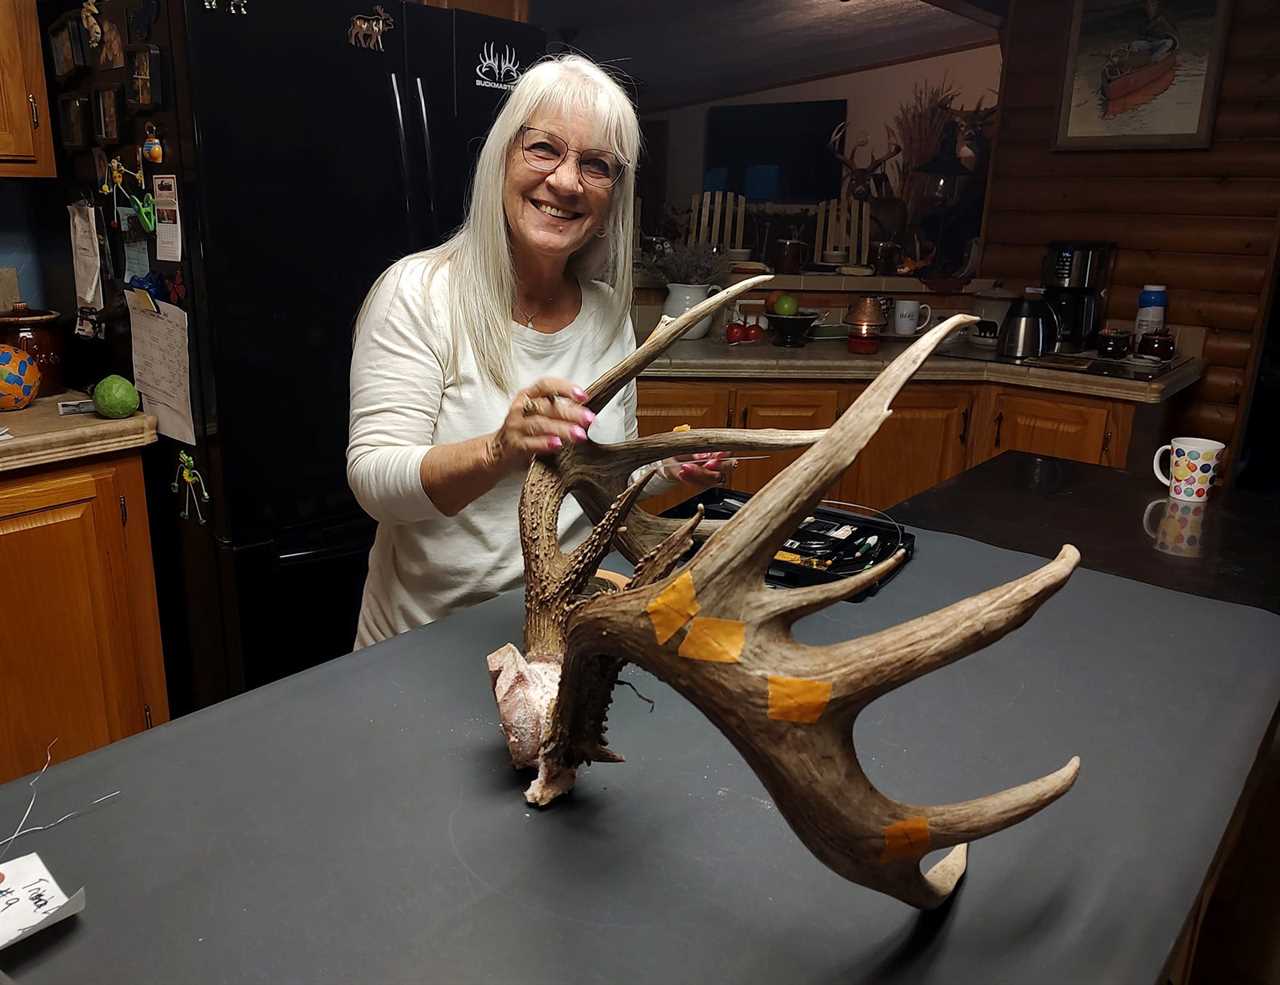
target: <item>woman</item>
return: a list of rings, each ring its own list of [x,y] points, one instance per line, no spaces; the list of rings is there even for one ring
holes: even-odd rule
[[[636,347],[630,319],[634,172],[641,138],[633,107],[621,88],[595,64],[577,55],[543,61],[527,72],[511,93],[487,138],[477,164],[467,218],[454,236],[440,247],[400,260],[376,281],[358,317],[352,365],[348,479],[362,507],[379,522],[360,613],[356,647],[368,645],[519,585],[524,571],[516,521],[519,492],[530,458],[581,441],[614,442],[637,436],[634,383],[595,417],[583,406],[585,385]],[[718,456],[663,464],[664,475],[703,486],[719,483],[730,464]],[[561,538],[567,545],[583,539],[590,524],[572,499],[561,511]]]

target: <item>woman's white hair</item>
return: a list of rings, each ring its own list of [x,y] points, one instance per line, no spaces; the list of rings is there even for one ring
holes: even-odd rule
[[[631,101],[616,81],[594,62],[579,55],[548,56],[528,70],[510,93],[488,134],[477,163],[466,219],[450,239],[431,251],[428,280],[448,263],[452,345],[448,376],[456,370],[456,356],[465,340],[481,373],[505,394],[530,381],[513,380],[511,314],[516,289],[513,258],[503,199],[509,149],[531,117],[540,113],[588,120],[594,127],[599,142],[592,145],[613,152],[624,164],[623,175],[613,187],[602,236],[593,236],[569,261],[567,270],[582,280],[602,280],[612,287],[611,303],[596,343],[603,349],[623,328],[631,308],[635,170],[641,142],[638,120]]]

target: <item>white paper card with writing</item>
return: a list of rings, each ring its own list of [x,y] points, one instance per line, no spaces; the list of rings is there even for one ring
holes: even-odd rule
[[[190,396],[187,314],[176,306],[160,301],[154,301],[146,291],[127,288],[124,292],[129,311],[135,384],[142,396],[146,412],[156,415],[159,433],[190,445],[196,444]]]
[[[99,245],[95,212],[92,206],[82,205],[69,205],[70,231],[73,254],[74,279],[78,306],[101,310],[103,306],[103,299]]]
[[[182,257],[182,245],[181,222],[177,194],[177,181],[175,175],[156,175],[153,180],[153,184],[156,215],[156,259],[166,261],[180,261]]]
[[[82,887],[68,899],[38,855],[33,853],[0,864],[0,949],[84,910],[85,895]]]

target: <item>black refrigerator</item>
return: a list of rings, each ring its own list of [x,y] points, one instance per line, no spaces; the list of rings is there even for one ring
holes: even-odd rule
[[[146,41],[157,46],[172,89],[163,111],[149,118],[165,130],[165,162],[145,167],[147,175],[176,174],[184,239],[181,265],[152,261],[152,269],[169,277],[180,265],[187,288],[195,448],[164,438],[144,456],[170,699],[175,713],[185,712],[350,651],[374,526],[355,502],[345,478],[349,365],[356,312],[373,281],[392,261],[440,242],[461,220],[473,159],[508,90],[545,49],[544,33],[531,25],[391,0],[366,7],[362,0],[280,3],[263,0],[98,0],[104,16],[116,16],[134,38],[134,18],[151,5]],[[204,522],[180,515],[181,498],[171,491],[179,450],[189,450],[208,488]],[[138,141],[147,116],[130,120],[130,134]]]

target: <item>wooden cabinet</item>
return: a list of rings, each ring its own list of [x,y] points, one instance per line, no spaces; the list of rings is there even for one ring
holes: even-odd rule
[[[0,649],[0,713],[5,724],[0,744],[0,782],[42,767],[49,742],[57,738],[52,758],[59,762],[169,719],[141,467],[137,454],[74,466],[24,472],[0,480],[0,592],[4,644]]]
[[[892,413],[846,473],[839,487],[838,499],[882,510],[964,471],[968,463],[972,413],[975,391],[973,387],[942,384],[913,384],[904,388],[891,405]]]
[[[41,35],[36,12],[36,0],[0,0],[0,177],[47,177],[56,175],[52,138],[52,130],[44,77]]]
[[[738,386],[734,390],[734,427],[751,429],[817,430],[829,427],[836,419],[838,399],[837,389],[813,385],[761,386]],[[775,475],[800,456],[805,448],[793,451],[777,452],[762,460],[741,463],[732,481],[733,488],[747,492],[757,492]]]
[[[987,383],[962,384],[925,382],[906,385],[891,406],[893,413],[828,495],[839,500],[883,510],[1005,450],[1015,450],[1123,468],[1133,427],[1134,405],[1120,401]],[[639,428],[642,435],[668,431],[684,423],[696,428],[719,427],[813,430],[828,427],[867,386],[860,383],[836,388],[820,382],[739,385],[725,381],[679,382],[641,380],[638,391]],[[742,464],[732,482],[733,488],[754,493],[800,455],[802,449]],[[645,501],[645,507],[658,512],[693,494],[690,489]]]
[[[1097,464],[1121,464],[1123,459],[1116,433],[1124,429],[1124,412],[1111,401],[992,386],[986,393],[975,424],[975,464],[1009,449]]]
[[[726,427],[729,419],[731,391],[728,386],[693,383],[656,383],[642,380],[637,382],[637,423],[640,437],[667,432],[683,425],[698,429]],[[659,513],[688,498],[696,491],[691,488],[683,487],[643,500],[643,507],[650,512]]]

